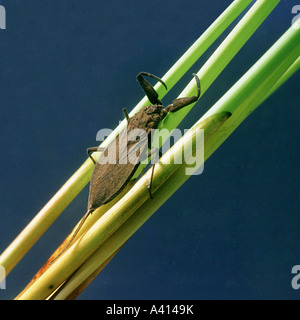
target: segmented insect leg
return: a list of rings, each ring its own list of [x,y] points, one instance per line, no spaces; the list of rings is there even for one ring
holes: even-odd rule
[[[65,246],[62,250],[50,263],[51,264],[63,254],[70,246],[77,235],[81,228],[85,222],[86,220],[89,216],[94,210],[95,209],[89,209],[85,214],[81,220],[78,226]]]
[[[148,157],[153,156],[151,155],[155,153],[155,158],[154,162],[152,166],[152,170],[149,184],[147,185],[148,191],[149,189],[150,198],[153,199],[152,190],[151,192],[153,178],[154,172],[155,164],[158,160],[158,154],[160,158],[162,155],[161,151],[157,148],[152,148],[148,153]]]
[[[123,108],[122,110],[127,121],[128,124],[130,118],[126,108]]]
[[[174,100],[171,105],[167,106],[166,109],[167,110],[171,112],[175,112],[186,106],[195,102],[199,99],[201,92],[200,81],[197,75],[195,74],[193,74],[195,78],[197,85],[197,95],[195,96],[189,97],[185,97],[179,98]]]
[[[91,147],[87,149],[87,153],[90,158],[93,162],[95,164],[96,164],[96,160],[92,157],[91,153],[96,152],[102,152],[106,149],[102,147]]]

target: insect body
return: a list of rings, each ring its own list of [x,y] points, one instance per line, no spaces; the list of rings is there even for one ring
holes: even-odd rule
[[[158,98],[158,94],[149,82],[144,79],[144,75],[150,77],[160,82],[167,88],[164,82],[160,78],[148,73],[142,72],[137,75],[137,79],[152,105],[143,107],[140,111],[130,118],[125,108],[123,110],[127,121],[127,125],[120,133],[105,149],[96,147],[88,149],[88,155],[95,164],[90,183],[90,189],[88,203],[88,210],[82,219],[80,223],[63,251],[70,245],[79,231],[88,216],[100,206],[109,202],[114,198],[125,188],[140,165],[140,161],[143,156],[149,157],[153,151],[151,148],[151,136],[150,134],[152,129],[157,129],[159,124],[169,112],[175,112],[188,105],[198,100],[200,96],[200,82],[198,77],[194,74],[197,84],[197,95],[190,97],[185,97],[174,100],[170,105],[164,107]],[[97,162],[93,158],[91,153],[97,151],[103,151]],[[151,189],[152,180],[148,187],[152,198]],[[128,161],[133,157],[136,161]],[[135,139],[129,137],[134,135]],[[140,134],[135,133],[140,130]]]

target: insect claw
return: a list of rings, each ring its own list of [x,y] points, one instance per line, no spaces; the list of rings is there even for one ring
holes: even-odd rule
[[[149,100],[153,105],[162,105],[162,103],[158,98],[158,94],[151,84],[146,80],[142,77],[145,76],[146,76],[154,79],[161,83],[166,89],[167,91],[167,87],[165,83],[158,77],[152,74],[145,72],[140,72],[136,77],[138,81]]]
[[[175,99],[172,103],[172,104],[166,107],[166,110],[172,112],[176,112],[186,106],[195,102],[199,99],[201,94],[201,90],[200,81],[197,75],[198,74],[193,74],[194,77],[196,81],[197,87],[197,95],[190,97],[184,97]]]
[[[153,199],[153,196],[151,190],[151,185],[149,185],[151,184],[147,185],[148,191],[149,189],[150,198]]]

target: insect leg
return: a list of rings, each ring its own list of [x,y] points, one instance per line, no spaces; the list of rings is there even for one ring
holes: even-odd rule
[[[90,158],[93,162],[95,165],[96,163],[96,162],[94,158],[92,157],[91,153],[99,151],[97,152],[101,152],[105,150],[105,148],[101,147],[91,147],[87,149],[87,153]]]
[[[81,220],[78,226],[65,246],[62,250],[50,263],[51,264],[67,250],[72,243],[78,233],[86,220],[89,216],[91,214],[92,214],[95,209],[89,209],[85,214]]]
[[[149,184],[147,186],[148,189],[150,194],[150,198],[153,199],[152,190],[151,192],[153,178],[154,172],[155,164],[158,160],[158,158],[157,156],[161,157],[162,155],[161,151],[157,148],[152,148],[148,153],[148,157],[153,156],[151,155],[155,153],[155,160],[152,166],[152,170]]]
[[[130,118],[126,108],[123,108],[122,110],[127,121],[128,124]]]
[[[167,87],[166,85],[161,79],[156,76],[149,73],[144,72],[140,72],[136,77],[138,81],[149,100],[153,105],[162,105],[162,102],[158,99],[158,95],[154,88],[153,87],[148,81],[143,78],[143,76],[146,76],[154,79],[162,83],[166,89],[167,91]]]
[[[175,112],[188,105],[195,102],[199,99],[201,91],[200,82],[200,81],[197,75],[195,74],[193,74],[195,78],[197,85],[197,94],[196,96],[188,97],[184,97],[176,99],[172,102],[172,104],[166,107],[166,110],[171,112]]]

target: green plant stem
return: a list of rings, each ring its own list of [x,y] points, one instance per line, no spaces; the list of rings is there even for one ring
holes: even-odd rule
[[[300,56],[285,73],[276,83],[269,92],[267,96],[264,98],[266,99],[271,95],[281,86],[295,73],[300,69]]]
[[[94,166],[88,158],[83,164],[60,189],[18,236],[0,256],[0,265],[4,266],[7,274],[9,273],[41,236],[51,225],[62,212],[88,183]],[[167,83],[169,90],[177,82],[208,48],[224,31],[238,16],[252,1],[250,0],[235,0],[191,47],[166,74],[162,79]],[[108,145],[125,125],[124,120],[105,141],[101,145],[104,147]],[[129,115],[135,114],[143,106],[149,104],[147,98],[143,98]],[[162,86],[159,84],[155,87],[161,98],[166,93]]]
[[[98,275],[126,241],[144,224],[149,217],[135,214],[127,220],[121,228],[114,233],[84,264],[60,287],[52,299],[57,300],[64,300],[75,299],[90,282]],[[263,102],[291,77],[294,73],[300,69],[300,58],[298,58],[266,95]],[[104,263],[99,265],[100,261],[105,261]],[[109,256],[108,260],[105,259]]]
[[[281,0],[258,0],[245,15],[217,49],[216,49],[214,53],[204,65],[198,73],[198,76],[201,80],[201,95],[203,95],[213,82],[225,68],[243,46],[249,39],[261,24],[268,16]],[[175,114],[171,114],[167,117],[166,117],[161,126],[171,131],[173,128],[177,127],[193,106],[194,104],[182,109]],[[195,93],[193,80],[192,80],[181,93],[179,96],[189,96]]]
[[[215,142],[212,140],[205,143],[205,159],[207,159],[214,151],[238,126],[244,119],[248,115],[297,71],[300,67],[300,58],[299,57],[300,51],[299,41],[300,33],[290,28],[285,34],[249,71],[243,78],[232,87],[231,94],[226,95],[204,116],[198,122],[194,127],[200,126],[201,122],[211,114],[217,114],[232,104],[234,100],[235,95],[239,94],[241,98],[240,104],[233,110],[234,114],[226,124],[227,128],[223,128],[214,137]],[[104,261],[120,248],[134,233],[159,207],[165,201],[164,197],[160,202],[147,202],[130,217],[71,277],[58,292],[56,299],[66,299],[80,293],[78,289],[83,283],[90,281],[89,275],[101,270],[104,266],[100,263]],[[176,170],[170,182],[164,187],[165,192],[161,189],[158,195],[164,195],[168,198],[173,191],[169,192],[170,188],[176,188],[183,184],[188,177]],[[251,84],[255,94],[251,94],[247,87]],[[265,74],[266,70],[268,70],[269,74]],[[255,97],[259,92],[259,98]]]
[[[216,78],[219,74],[236,54],[244,44],[277,4],[278,0],[267,1],[260,0],[253,6],[226,38],[216,51],[212,58],[209,59],[203,68],[205,71],[200,70],[199,75],[202,84],[209,75],[211,81],[212,78],[211,73]],[[192,106],[185,108],[178,112],[169,115],[162,123],[160,127],[166,128],[170,131],[176,127],[186,114],[191,108]],[[195,92],[195,82],[193,79],[180,96],[191,95]],[[97,221],[99,214],[94,214],[88,221],[90,226]],[[153,143],[154,146],[160,146],[155,136]],[[84,233],[87,229],[88,225],[86,224],[83,231]],[[234,6],[227,10],[230,12]],[[102,213],[106,210],[102,207]],[[205,40],[206,36],[200,38]],[[216,59],[218,63],[214,63]],[[221,66],[217,66],[219,62]],[[245,32],[244,35],[241,30]]]
[[[55,289],[69,277],[99,246],[104,245],[108,238],[118,234],[117,249],[124,243],[123,233],[119,234],[126,224],[130,223],[130,233],[126,235],[127,240],[141,225],[132,222],[133,216],[140,221],[145,221],[190,177],[185,175],[186,164],[176,165],[172,162],[168,165],[164,163],[164,158],[170,157],[167,153],[162,158],[160,163],[156,166],[153,183],[154,199],[149,199],[148,191],[145,186],[149,180],[151,174],[150,170],[134,185],[132,189],[103,216],[94,225],[84,236],[70,247],[35,283],[19,296],[19,299],[44,299],[51,294],[51,290]],[[298,58],[300,54],[300,32],[290,28],[262,58],[191,128],[191,130],[183,138],[192,146],[194,142],[191,133],[198,128],[207,129],[204,159],[206,160],[239,125],[264,99],[266,95]],[[229,111],[233,114],[224,124],[219,115]],[[177,152],[182,152],[177,142],[169,152],[175,151],[171,158],[176,158]],[[108,254],[105,260],[98,263],[103,264],[116,250]],[[205,123],[209,119],[216,120]],[[222,125],[218,126],[221,120]]]

